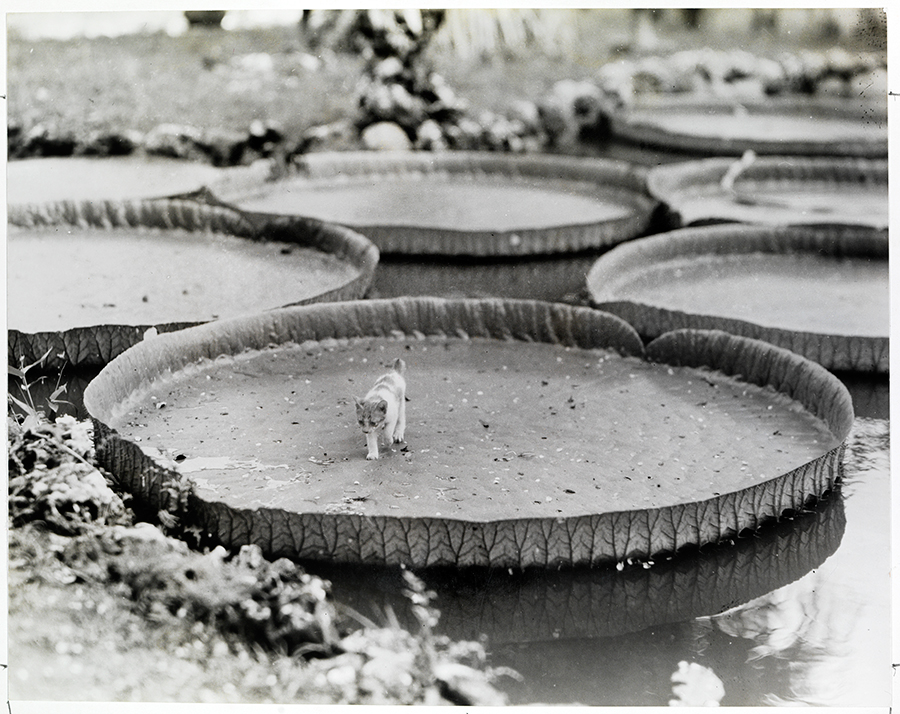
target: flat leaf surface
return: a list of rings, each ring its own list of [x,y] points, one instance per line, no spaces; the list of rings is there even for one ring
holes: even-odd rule
[[[275,508],[294,512],[447,518],[481,522],[534,517],[562,517],[667,506],[713,497],[773,479],[827,452],[840,442],[822,422],[786,396],[708,371],[654,364],[602,350],[567,349],[559,345],[439,338],[414,340],[362,339],[336,345],[278,348],[191,368],[143,389],[111,426],[153,453],[164,452],[199,483],[199,496],[240,509]],[[386,451],[378,462],[365,461],[365,439],[355,423],[353,396],[365,393],[388,362],[400,354],[408,363],[407,443]]]
[[[486,152],[369,152],[313,153],[303,158],[300,174],[278,181],[226,185],[216,195],[242,209],[267,216],[304,215],[355,228],[371,239],[383,252],[410,255],[450,255],[471,256],[569,253],[610,245],[636,236],[647,226],[654,204],[646,195],[644,171],[624,162],[545,155],[515,155]]]
[[[204,163],[155,157],[128,156],[109,158],[92,158],[78,157],[30,159],[11,161],[7,164],[8,204],[13,205],[68,200],[116,200],[153,198],[191,192],[214,183],[227,172]]]
[[[826,101],[767,98],[761,101],[713,100],[673,97],[656,97],[648,99],[612,118],[613,132],[623,138],[653,145],[712,154],[738,155],[748,149],[767,154],[797,155],[862,156],[879,157],[887,155],[887,114],[880,106],[850,101]]]
[[[654,126],[674,135],[678,135],[767,142],[772,141],[796,142],[809,140],[811,136],[822,142],[837,142],[851,140],[883,139],[886,126],[862,123],[857,119],[851,117],[776,113],[759,110],[747,112],[736,106],[734,111],[710,112],[704,109],[683,108],[661,112],[657,110],[637,111],[629,113],[629,122]]]
[[[887,231],[863,226],[820,225],[814,226],[725,225],[690,227],[629,242],[601,255],[589,272],[586,283],[594,305],[621,316],[647,338],[680,328],[715,329],[764,340],[802,355],[830,369],[887,372],[889,368],[889,280]]]
[[[644,347],[637,333],[620,318],[597,310],[536,301],[408,298],[308,305],[204,324],[144,341],[108,364],[85,391],[85,406],[95,420],[98,461],[137,499],[165,509],[173,481],[195,483],[183,517],[225,544],[257,543],[273,556],[388,564],[517,567],[597,564],[660,553],[736,535],[828,491],[837,477],[841,448],[854,416],[848,391],[823,368],[782,348],[719,331],[685,330],[668,333]],[[354,397],[364,393],[399,353],[408,364],[407,443],[384,449],[384,459],[368,462],[363,435],[356,425]]]
[[[28,332],[61,331],[76,327],[108,324],[139,325],[180,322],[197,322],[254,312],[298,302],[344,286],[360,273],[351,263],[324,252],[280,242],[256,242],[234,236],[193,231],[128,228],[98,229],[55,226],[26,229],[8,229],[8,327]]]
[[[786,186],[764,185],[745,189],[742,200],[735,200],[734,196],[711,188],[707,194],[684,197],[672,204],[682,217],[683,224],[689,224],[705,220],[734,220],[746,222],[764,222],[770,224],[810,224],[828,222],[852,225],[869,225],[880,228],[887,226],[887,186],[878,189],[856,186],[831,186],[819,187],[807,185]]]
[[[647,264],[643,269],[619,276],[614,289],[619,298],[694,314],[714,315],[750,321],[764,326],[829,334],[887,337],[889,332],[889,301],[888,268],[886,261],[846,258],[833,258],[814,255],[758,254],[691,256]]]
[[[741,164],[733,158],[714,158],[655,167],[648,175],[648,188],[653,195],[666,204],[678,217],[682,225],[726,220],[771,225],[783,224],[792,225],[831,223],[886,228],[888,224],[888,171],[886,161],[835,157],[774,157],[758,157],[742,168],[731,186],[723,186],[723,180]]]
[[[394,177],[377,176],[331,181],[298,179],[271,184],[263,192],[240,202],[241,208],[252,211],[304,215],[355,227],[376,226],[407,226],[460,231],[510,231],[602,222],[626,217],[633,211],[625,192],[560,181],[542,180],[523,181],[508,177],[436,176]]]

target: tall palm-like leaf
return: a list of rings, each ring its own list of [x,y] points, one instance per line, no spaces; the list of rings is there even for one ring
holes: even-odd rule
[[[521,9],[500,8],[496,9],[447,9],[444,22],[433,41],[436,46],[446,48],[463,57],[481,57],[500,52],[511,54],[516,54],[527,49],[553,54],[563,53],[573,40],[577,21],[577,10],[567,9],[545,9],[527,8]]]
[[[480,57],[499,52],[514,54],[529,49],[553,54],[564,52],[573,40],[578,11],[569,9],[521,9],[500,8],[496,9],[451,9],[444,11],[442,24],[432,40],[434,45],[449,50],[462,57]],[[378,27],[392,27],[401,24],[414,35],[420,34],[427,24],[422,11],[413,9],[391,11],[371,9],[367,10],[310,10],[305,13],[302,25],[314,43],[329,45],[339,48],[354,48],[355,42],[351,35],[359,26],[358,20],[361,14],[366,14],[369,24]]]

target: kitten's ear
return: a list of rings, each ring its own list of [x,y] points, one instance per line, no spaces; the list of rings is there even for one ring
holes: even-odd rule
[[[362,410],[364,405],[363,404],[363,403],[358,397],[354,396],[353,398],[355,402],[356,408],[358,412]]]
[[[381,413],[386,413],[388,406],[387,401],[382,399],[378,402],[376,406],[376,410]]]

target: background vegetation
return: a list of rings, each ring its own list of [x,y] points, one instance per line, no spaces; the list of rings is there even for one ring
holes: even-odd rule
[[[174,37],[161,32],[113,37],[33,40],[11,31],[8,40],[8,114],[10,135],[28,133],[70,136],[79,141],[104,133],[148,132],[162,123],[188,125],[204,129],[243,132],[255,121],[276,125],[290,142],[311,126],[351,118],[356,110],[355,90],[365,64],[364,58],[322,41],[322,32],[303,32],[295,25],[227,31],[198,27]],[[753,26],[750,10],[714,11],[695,29],[670,10],[653,25],[653,37],[640,33],[629,10],[560,10],[542,15],[501,11],[451,14],[426,50],[425,59],[469,105],[473,116],[485,111],[504,113],[518,100],[536,100],[561,79],[592,80],[602,66],[633,51],[663,53],[684,49],[739,49],[770,57],[787,50],[832,48],[839,45],[851,51],[884,50],[884,34],[878,20],[842,32],[815,15],[789,14],[780,26]]]

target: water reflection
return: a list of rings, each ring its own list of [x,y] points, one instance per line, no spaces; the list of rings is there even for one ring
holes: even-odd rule
[[[800,581],[755,600],[733,611],[711,618],[712,625],[730,638],[723,643],[730,647],[736,637],[748,641],[747,662],[753,668],[765,673],[765,687],[761,692],[764,704],[804,704],[827,705],[839,703],[845,691],[844,670],[851,660],[853,632],[860,623],[862,606],[845,587],[829,587],[815,572]],[[772,681],[782,682],[782,687],[772,688]]]
[[[845,463],[845,480],[842,490],[849,523],[856,525],[833,556],[803,578],[733,610],[710,618],[711,625],[726,635],[751,642],[748,659],[753,668],[769,673],[782,671],[786,677],[786,689],[765,691],[762,704],[886,706],[890,703],[889,632],[890,613],[888,591],[890,560],[886,542],[890,527],[889,492],[889,427],[886,421],[859,419],[849,440]]]
[[[655,563],[647,568],[635,563],[618,572],[614,569],[532,570],[519,573],[458,571],[447,573],[428,573],[427,582],[439,592],[437,603],[442,612],[443,631],[455,638],[473,638],[484,632],[493,644],[589,637],[603,638],[640,631],[652,627],[725,610],[794,580],[820,564],[839,546],[845,523],[842,500],[834,497],[814,512],[723,545]]]
[[[888,420],[890,412],[890,402],[889,375],[885,374],[844,372],[839,371],[834,374],[844,383],[851,395],[856,416],[872,419]]]

